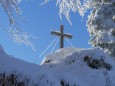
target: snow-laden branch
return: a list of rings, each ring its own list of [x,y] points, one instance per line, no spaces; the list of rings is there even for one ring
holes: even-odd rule
[[[70,20],[70,12],[74,12],[74,14],[77,10],[81,16],[84,16],[84,10],[85,10],[82,6],[80,0],[57,0],[57,4],[59,7],[59,13],[61,20],[62,18],[62,16],[63,14],[70,23],[71,24],[72,24]]]
[[[70,20],[70,14],[71,12],[76,13],[77,11],[80,15],[81,16],[83,17],[87,11],[87,10],[96,8],[97,7],[103,5],[101,4],[106,4],[111,3],[112,0],[55,0],[57,1],[56,5],[59,6],[59,15],[62,20],[62,15],[64,15],[69,22],[71,24],[72,24]],[[44,3],[46,3],[50,1],[54,1],[52,0],[44,0]]]
[[[15,28],[11,29],[13,28],[9,29],[8,34],[9,32],[10,37],[12,38],[14,42],[16,42],[20,44],[24,44],[31,47],[33,50],[34,52],[35,50],[34,46],[30,40],[30,39],[32,36],[27,33],[20,30],[21,29],[15,29],[17,28],[13,29]]]
[[[62,18],[63,14],[72,26],[72,24],[70,20],[70,12],[76,13],[74,12],[80,12],[78,13],[82,16],[84,16],[85,9],[83,7],[81,3],[81,0],[57,0],[57,1],[56,5],[59,6],[59,15],[62,20]],[[46,3],[52,0],[45,0],[44,4],[45,3]]]
[[[18,4],[23,0],[1,0],[0,2],[2,6],[7,14],[10,22],[10,24],[15,24],[17,22],[14,20],[13,13],[14,12],[19,15],[20,15],[22,11],[20,9],[18,6]]]
[[[30,41],[31,35],[30,35],[27,33],[21,30],[22,29],[18,26],[19,24],[16,20],[14,16],[15,13],[17,16],[20,16],[22,12],[22,11],[19,7],[18,5],[20,4],[22,0],[0,0],[0,3],[2,7],[6,13],[9,19],[10,25],[10,29],[6,28],[8,29],[4,29],[2,25],[0,27],[2,30],[6,31],[13,40],[15,42],[19,43],[20,44],[24,44],[31,47],[34,51],[35,50],[34,47],[33,43]]]
[[[25,44],[26,46],[30,46],[31,47],[33,51],[35,51],[35,47],[33,43],[31,43],[33,42],[29,40],[33,38],[35,39],[38,37],[33,37],[33,35],[29,34],[26,32],[24,32],[20,29],[13,27],[11,27],[8,29],[2,27],[4,26],[0,25],[0,29],[1,29],[7,33],[13,41],[19,44]]]

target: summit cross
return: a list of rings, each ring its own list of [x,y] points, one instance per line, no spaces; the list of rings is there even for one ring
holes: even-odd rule
[[[65,37],[71,39],[72,39],[72,35],[70,34],[64,33],[64,26],[62,25],[60,25],[60,32],[58,31],[51,31],[52,36],[53,35],[61,37],[60,38],[60,48],[63,48],[64,46],[64,39]]]

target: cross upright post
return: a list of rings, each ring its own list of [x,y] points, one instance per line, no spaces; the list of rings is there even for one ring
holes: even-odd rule
[[[52,36],[53,35],[60,36],[60,48],[63,48],[64,46],[64,37],[71,39],[72,39],[72,35],[70,34],[64,34],[64,26],[62,25],[60,25],[60,32],[58,31],[51,31]]]
[[[60,25],[60,33],[61,31],[60,40],[60,48],[63,48],[64,46],[64,34],[63,36],[64,29],[63,25]]]

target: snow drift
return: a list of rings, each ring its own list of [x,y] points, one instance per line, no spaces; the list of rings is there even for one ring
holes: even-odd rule
[[[1,46],[0,49],[0,86],[115,86],[115,81],[114,83],[115,77],[115,59],[106,54],[102,51],[97,48],[91,49],[83,49],[71,48],[67,48],[59,50],[54,53],[50,54],[51,55],[46,56],[41,65],[36,65],[31,63],[25,62],[14,57],[6,54],[2,48]]]

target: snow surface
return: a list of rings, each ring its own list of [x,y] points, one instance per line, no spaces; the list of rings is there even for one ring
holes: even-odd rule
[[[18,77],[17,81],[22,81],[26,83],[26,85],[24,86],[115,86],[115,81],[114,83],[115,77],[115,62],[114,58],[113,58],[108,55],[107,55],[102,51],[97,48],[89,49],[84,49],[70,48],[66,48],[59,50],[54,53],[50,54],[51,55],[46,56],[41,65],[38,65],[22,61],[22,60],[17,59],[14,57],[6,54],[3,49],[4,48],[0,47],[0,59],[1,57],[0,64],[0,73],[12,74],[16,74]],[[86,57],[87,56],[91,57],[94,59],[104,59],[104,61],[112,66],[111,70],[107,70],[106,68],[102,68],[96,69],[89,67],[85,61],[84,63],[84,57]]]

